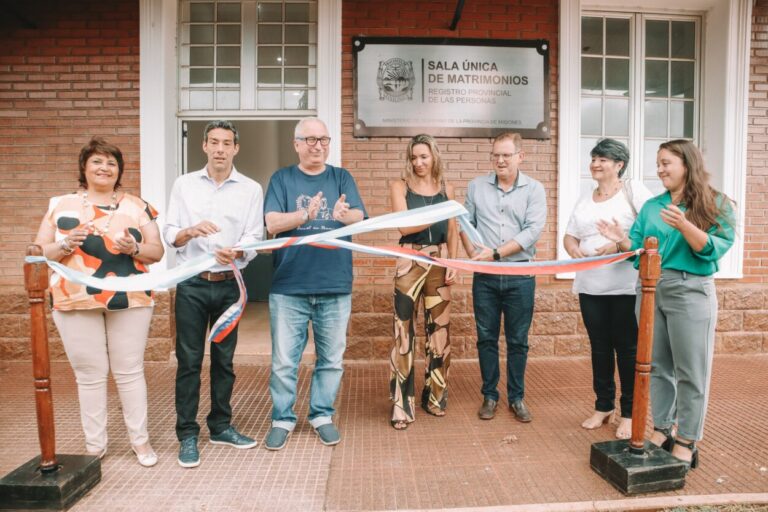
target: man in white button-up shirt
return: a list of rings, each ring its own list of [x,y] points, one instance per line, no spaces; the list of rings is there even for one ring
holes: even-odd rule
[[[177,252],[177,260],[182,263],[202,255],[214,254],[217,263],[213,268],[178,284],[176,292],[175,309],[177,333],[176,356],[178,363],[176,382],[176,433],[180,443],[179,464],[184,467],[197,467],[200,463],[197,445],[200,427],[196,420],[200,394],[200,375],[205,348],[206,330],[239,298],[239,289],[231,267],[232,262],[242,270],[257,252],[235,249],[240,245],[263,239],[263,194],[261,185],[235,170],[233,160],[239,149],[238,131],[228,121],[213,121],[206,126],[202,148],[209,159],[205,168],[177,178],[172,191],[163,236],[166,243]],[[242,449],[256,446],[256,441],[239,433],[231,424],[232,411],[230,403],[235,378],[233,360],[237,339],[237,327],[219,343],[212,344],[210,356],[211,410],[207,417],[211,442]]]

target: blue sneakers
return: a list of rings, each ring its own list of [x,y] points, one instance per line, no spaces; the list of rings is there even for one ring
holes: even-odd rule
[[[291,433],[289,430],[279,427],[272,427],[265,441],[265,448],[268,450],[275,451],[280,450],[286,446],[288,438]]]
[[[200,465],[200,459],[197,444],[198,438],[195,436],[181,440],[178,461],[179,465],[185,468],[193,468]]]
[[[328,423],[315,428],[315,431],[319,437],[321,443],[327,446],[332,446],[338,444],[340,441],[340,434],[336,428],[333,423]]]
[[[226,430],[218,434],[211,434],[210,441],[213,444],[227,445],[239,449],[247,449],[255,447],[258,443],[253,439],[238,432],[233,426],[229,426]]]

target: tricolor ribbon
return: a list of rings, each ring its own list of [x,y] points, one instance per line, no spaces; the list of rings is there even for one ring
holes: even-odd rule
[[[235,247],[244,250],[268,251],[295,245],[309,245],[330,249],[345,249],[375,255],[409,259],[427,264],[465,271],[502,275],[546,275],[587,270],[622,261],[641,252],[641,250],[608,255],[560,261],[520,262],[485,262],[432,257],[418,251],[402,247],[374,247],[343,240],[339,238],[385,229],[393,229],[425,225],[457,217],[462,230],[475,245],[483,245],[482,238],[468,219],[468,211],[454,200],[437,204],[388,214],[372,218],[333,230],[302,237],[279,238],[246,244]],[[214,266],[217,262],[212,254],[189,260],[174,268],[161,271],[121,277],[112,276],[97,278],[72,269],[58,262],[39,256],[27,256],[26,261],[30,263],[43,262],[62,277],[70,281],[96,289],[127,292],[169,288]],[[216,322],[210,332],[209,341],[220,342],[234,329],[243,313],[248,298],[241,272],[233,265],[237,282],[240,289],[240,298]]]
[[[233,304],[219,317],[210,330],[208,338],[208,342],[217,343],[221,342],[238,324],[244,312],[247,301],[247,292],[241,272],[233,262],[231,265],[240,291],[239,299]]]

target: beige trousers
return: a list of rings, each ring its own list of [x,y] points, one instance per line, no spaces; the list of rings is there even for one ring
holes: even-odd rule
[[[147,388],[144,373],[144,355],[153,307],[139,307],[116,311],[99,310],[53,311],[53,317],[77,380],[82,425],[85,434],[86,448],[89,452],[100,452],[107,447],[107,380],[111,368],[121,401],[124,419],[132,446],[140,446],[148,441],[147,422]]]

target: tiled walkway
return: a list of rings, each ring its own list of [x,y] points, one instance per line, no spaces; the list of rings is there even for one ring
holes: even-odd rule
[[[205,430],[201,438],[202,466],[192,470],[177,466],[173,396],[175,367],[157,363],[146,365],[150,391],[150,434],[162,461],[154,468],[140,468],[130,450],[114,388],[110,395],[110,446],[102,465],[102,482],[74,507],[74,511],[141,511],[394,510],[517,506],[514,510],[530,510],[533,504],[550,504],[556,510],[619,509],[650,503],[647,498],[628,500],[589,469],[588,458],[590,443],[612,438],[612,428],[586,431],[578,426],[592,407],[589,360],[536,360],[528,362],[527,399],[535,420],[526,426],[515,421],[508,410],[500,408],[494,421],[480,421],[475,414],[480,402],[478,365],[462,361],[451,366],[449,413],[443,418],[432,417],[420,410],[416,422],[403,432],[395,432],[388,423],[387,368],[385,364],[352,364],[347,367],[338,402],[338,423],[344,439],[334,449],[320,445],[305,419],[309,387],[309,368],[302,368],[297,409],[302,420],[285,450],[271,453],[261,448],[238,450],[209,444]],[[653,495],[655,507],[684,501],[686,496],[713,503],[729,499],[729,494],[744,495],[741,499],[768,501],[768,357],[719,356],[716,361],[705,441],[701,443],[701,466],[689,474],[684,491]],[[31,371],[29,363],[0,363],[0,474],[6,474],[38,453]],[[234,399],[235,423],[241,431],[263,440],[269,426],[268,366],[239,365]],[[53,377],[58,453],[79,453],[84,449],[73,377],[67,363],[55,363]],[[208,379],[203,381],[202,422],[208,407]]]

